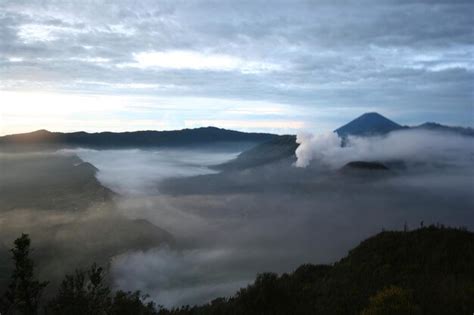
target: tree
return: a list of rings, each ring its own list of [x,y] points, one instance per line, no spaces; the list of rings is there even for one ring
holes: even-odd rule
[[[49,282],[40,282],[34,279],[34,262],[29,256],[31,251],[30,247],[31,243],[29,236],[26,234],[22,234],[19,238],[14,241],[14,247],[11,251],[13,255],[14,268],[9,286],[2,299],[0,310],[1,314],[11,314],[34,315],[38,314],[38,310],[42,293]]]
[[[72,275],[67,275],[61,284],[57,295],[49,304],[46,309],[47,314],[58,315],[68,314],[69,315],[81,315],[85,314],[92,315],[103,315],[107,314],[114,315],[126,315],[130,314],[143,315],[149,315],[158,314],[154,302],[144,303],[145,297],[141,295],[139,291],[133,292],[129,292],[117,291],[112,298],[111,290],[105,282],[104,271],[94,263],[88,271],[78,270]]]
[[[131,292],[117,291],[114,296],[110,314],[117,315],[126,315],[130,314],[141,315],[153,315],[158,314],[155,304],[152,301],[145,304],[144,300],[148,297],[141,295],[139,291]]]
[[[104,282],[104,273],[102,268],[94,264],[87,272],[77,269],[74,275],[66,275],[60,286],[58,294],[49,304],[47,310],[49,314],[60,314],[79,315],[83,314],[98,315],[107,314],[111,305],[110,294],[110,290]]]
[[[367,308],[362,311],[361,315],[397,315],[401,314],[412,315],[417,315],[422,313],[419,307],[413,303],[411,297],[406,290],[396,286],[390,286],[380,291],[374,296],[370,298],[370,302]]]

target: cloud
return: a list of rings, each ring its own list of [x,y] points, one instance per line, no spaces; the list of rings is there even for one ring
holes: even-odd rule
[[[328,158],[333,156],[337,154],[340,149],[341,144],[341,140],[338,135],[333,132],[323,134],[314,136],[314,135],[307,133],[298,133],[296,141],[299,145],[295,153],[297,157],[296,166],[300,167],[304,167],[308,166],[310,162],[314,159],[322,160],[327,163]]]
[[[98,178],[101,183],[123,193],[114,199],[115,205],[98,205],[87,210],[65,213],[58,210],[18,209],[2,212],[0,219],[0,236],[9,242],[21,231],[31,231],[37,252],[44,251],[56,259],[41,275],[42,280],[54,274],[59,278],[64,268],[85,267],[99,253],[101,258],[111,248],[118,248],[111,262],[111,280],[117,289],[140,290],[158,303],[171,306],[193,303],[203,303],[217,297],[230,295],[254,279],[257,273],[269,271],[282,273],[291,271],[303,263],[333,263],[362,240],[384,229],[402,229],[406,221],[410,228],[418,227],[419,221],[474,228],[474,199],[472,193],[473,164],[472,139],[454,135],[411,131],[391,134],[387,137],[353,138],[349,147],[341,148],[334,134],[318,136],[300,135],[298,141],[309,150],[307,169],[293,167],[285,161],[241,172],[209,174],[207,166],[229,158],[229,153],[217,154],[199,150],[112,150],[108,151],[82,150],[72,151],[99,168]],[[387,159],[402,158],[408,161],[406,169],[381,176],[355,178],[333,171],[350,159]],[[155,225],[171,233],[175,241],[168,247],[156,247],[148,250],[136,246],[135,237],[145,227]],[[9,178],[16,183],[24,177],[41,181],[42,177],[21,166],[20,173],[10,172]],[[166,187],[164,179],[177,176],[173,191],[155,190]],[[50,158],[46,158],[53,168],[59,165]],[[48,251],[52,243],[62,250]],[[137,224],[133,230],[126,228],[132,222]],[[192,179],[185,176],[208,173]],[[38,173],[44,173],[45,168],[38,165]],[[5,157],[22,156],[14,153]],[[69,244],[64,249],[60,244]]]
[[[428,224],[465,225],[473,229],[472,160],[469,167],[452,165],[447,169],[422,169],[410,168],[397,176],[355,179],[335,176],[333,172],[318,172],[312,168],[304,169],[289,167],[284,164],[269,165],[259,170],[250,170],[225,176],[213,175],[217,188],[199,189],[209,185],[210,178],[204,177],[197,181],[184,178],[171,195],[150,196],[145,198],[126,198],[119,201],[121,213],[133,218],[144,218],[169,231],[175,236],[177,246],[173,248],[160,248],[148,251],[129,252],[114,259],[112,263],[112,273],[116,287],[127,290],[141,290],[148,293],[158,303],[170,306],[207,302],[217,297],[230,295],[253,279],[258,272],[290,272],[303,263],[332,263],[344,255],[362,240],[384,229],[402,229],[406,220],[410,228],[418,227],[421,220]],[[190,193],[183,192],[185,184],[197,186]],[[236,189],[225,189],[235,184]]]
[[[220,295],[231,295],[240,288],[246,286],[251,279],[245,279],[228,277],[221,272],[222,264],[228,263],[232,256],[229,249],[190,250],[178,251],[167,248],[162,248],[141,252],[117,256],[113,259],[111,272],[115,279],[116,287],[125,287],[130,289],[141,290],[148,287],[150,298],[168,307],[179,306],[185,304],[193,304],[212,299]]]
[[[472,157],[474,153],[474,139],[471,137],[433,131],[419,130],[403,130],[389,133],[385,136],[362,137],[350,136],[345,146],[341,146],[341,139],[333,132],[318,135],[306,134],[299,134],[296,141],[301,144],[295,152],[297,157],[296,166],[301,167],[307,167],[312,161],[336,169],[351,161],[403,161],[408,163],[429,164],[442,164],[447,165],[452,164],[464,167],[472,162]]]
[[[217,127],[234,129],[244,131],[262,131],[262,129],[277,133],[293,133],[304,126],[303,116],[293,120],[285,119],[294,109],[290,106],[275,102],[255,101],[201,97],[169,96],[169,91],[184,91],[180,86],[129,82],[109,84],[105,82],[87,81],[77,82],[86,89],[91,86],[100,86],[102,91],[98,94],[89,93],[83,94],[75,92],[61,93],[31,91],[27,93],[19,91],[0,91],[0,97],[9,105],[0,108],[2,123],[0,134],[8,134],[33,131],[39,129],[64,132],[79,131],[88,131],[92,132],[107,131],[159,130],[172,130],[213,125]],[[118,89],[132,93],[133,95],[104,94],[104,90],[116,90]],[[164,96],[142,94],[151,91],[160,91]],[[41,88],[48,90],[52,87],[48,85]]]
[[[254,279],[255,274],[266,271],[287,272],[306,262],[317,263],[332,263],[363,239],[384,229],[402,229],[406,221],[411,229],[423,221],[427,224],[440,222],[449,225],[466,225],[472,229],[472,173],[473,139],[454,134],[412,130],[392,133],[384,137],[350,138],[348,146],[340,147],[341,139],[333,133],[319,135],[303,134],[297,136],[300,147],[297,152],[298,160],[306,169],[292,167],[285,163],[277,163],[246,171],[177,180],[171,191],[165,190],[158,196],[125,196],[118,201],[120,212],[132,219],[146,219],[172,233],[176,238],[176,248],[162,247],[147,251],[129,252],[114,258],[111,265],[116,288],[131,290],[141,290],[148,293],[155,302],[173,307],[185,304],[204,303],[220,296],[229,296]],[[406,168],[380,177],[347,178],[335,171],[350,160],[401,160],[406,161]]]
[[[248,120],[233,120],[227,119],[217,120],[194,120],[190,119],[185,121],[185,126],[190,128],[194,128],[202,126],[220,126],[224,128],[230,129],[234,129],[255,130],[254,131],[271,129],[276,130],[287,130],[291,133],[297,130],[303,129],[305,127],[305,123],[302,121],[296,121],[280,119],[272,119],[262,120],[256,119]]]
[[[267,9],[268,3],[261,1],[240,3],[238,7],[231,1],[202,1],[189,3],[181,1],[140,1],[92,2],[85,4],[74,1],[8,1],[1,2],[0,27],[0,85],[2,89],[27,91],[38,88],[59,92],[90,94],[102,93],[123,96],[139,93],[152,97],[192,98],[197,97],[281,103],[294,107],[290,119],[295,120],[305,106],[305,119],[316,127],[322,121],[317,113],[330,110],[336,118],[334,127],[350,118],[354,109],[380,107],[391,112],[403,123],[419,123],[420,116],[428,120],[442,120],[446,123],[473,125],[470,117],[473,74],[472,16],[473,4],[467,1],[421,1],[415,2],[386,0],[359,4],[323,1],[314,2],[298,1],[290,4],[284,0],[272,3],[270,14],[262,16],[261,12]],[[212,106],[202,106],[208,117],[213,114]],[[130,84],[151,88],[134,89]],[[349,108],[352,112],[340,112],[341,107]],[[80,82],[97,82],[97,84],[85,84]]]
[[[206,54],[194,51],[167,51],[163,52],[148,52],[134,53],[133,55],[136,62],[134,63],[119,64],[118,67],[136,67],[144,69],[151,68],[173,69],[180,70],[188,69],[191,70],[226,71],[239,71],[243,73],[256,73],[270,71],[276,71],[282,68],[279,65],[262,62],[250,61],[238,58],[230,55],[216,54]]]

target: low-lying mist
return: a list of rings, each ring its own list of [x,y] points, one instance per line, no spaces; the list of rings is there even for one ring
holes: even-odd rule
[[[208,167],[234,158],[238,153],[207,150],[88,150],[60,151],[59,155],[75,154],[98,169],[96,176],[100,183],[116,193],[112,199],[114,206],[102,213],[136,222],[148,222],[172,235],[173,241],[158,243],[152,246],[131,246],[116,253],[111,260],[110,273],[115,287],[127,290],[141,290],[161,305],[172,306],[206,302],[216,297],[231,295],[254,279],[256,274],[264,271],[289,272],[304,263],[330,263],[336,261],[362,240],[384,229],[403,229],[406,224],[410,228],[437,223],[474,229],[474,139],[453,134],[418,131],[391,132],[387,137],[349,138],[345,147],[340,147],[341,140],[332,134],[322,136],[298,135],[300,145],[296,152],[297,164],[293,165],[294,157],[246,170],[217,173]],[[386,171],[362,170],[347,172],[341,169],[347,162],[359,160],[384,162],[390,169]],[[115,240],[126,239],[124,234],[117,233]],[[93,227],[107,226],[106,219]],[[51,216],[47,221],[50,227],[56,218]],[[95,211],[88,209],[87,219]]]
[[[99,169],[97,177],[107,187],[120,194],[129,195],[140,194],[140,195],[156,193],[157,183],[164,178],[190,176],[203,174],[216,173],[207,166],[209,166],[221,163],[235,158],[239,152],[232,152],[224,151],[216,152],[209,149],[204,150],[192,149],[171,149],[143,150],[139,149],[117,150],[105,150],[78,149],[74,150],[61,150],[62,153],[72,153],[76,154],[83,160],[89,162]]]
[[[304,263],[330,263],[345,255],[346,251],[365,238],[384,229],[402,229],[406,223],[410,227],[440,223],[448,225],[474,227],[473,166],[473,138],[449,134],[403,130],[384,137],[362,138],[350,138],[347,147],[339,148],[340,140],[328,135],[330,144],[310,143],[310,151],[306,169],[302,170],[284,161],[244,171],[184,178],[174,182],[172,191],[154,189],[131,195],[125,194],[117,199],[119,211],[130,218],[143,218],[170,232],[176,239],[175,246],[128,253],[114,258],[111,271],[117,287],[130,290],[139,289],[149,294],[156,301],[167,306],[202,303],[219,296],[230,295],[254,278],[256,273],[266,271],[287,272]],[[403,166],[381,174],[350,175],[337,170],[346,163],[353,160],[382,161],[403,161]],[[296,153],[299,161],[307,148],[307,143],[303,142]],[[141,180],[151,179],[148,187],[159,184],[159,179],[144,175]],[[108,166],[117,172],[121,167]],[[137,162],[143,163],[143,159],[137,156]],[[113,165],[111,158],[104,160]]]
[[[306,167],[314,160],[318,163],[336,169],[351,161],[403,161],[407,163],[444,164],[450,164],[455,167],[470,167],[474,160],[474,144],[473,137],[460,135],[455,133],[424,130],[406,129],[408,130],[395,131],[383,136],[360,137],[356,136],[350,136],[346,139],[345,145],[341,146],[342,141],[336,133],[316,134],[301,133],[297,135],[297,141],[300,145],[295,152],[297,157],[296,167]]]

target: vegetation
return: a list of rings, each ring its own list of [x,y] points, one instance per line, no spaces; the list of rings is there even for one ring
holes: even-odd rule
[[[47,282],[40,282],[34,279],[34,264],[29,256],[30,252],[30,240],[28,235],[24,234],[15,241],[15,247],[11,250],[13,257],[14,265],[14,269],[11,277],[11,281],[1,301],[0,305],[2,314],[24,314],[33,315],[37,314],[40,301],[44,289],[47,285]]]
[[[141,315],[156,314],[156,308],[153,302],[145,303],[145,297],[138,292],[128,292],[118,291],[112,296],[110,288],[105,284],[104,277],[104,272],[102,268],[93,265],[88,272],[80,271],[76,271],[75,275],[67,275],[60,287],[57,295],[45,308],[47,314],[56,315],[66,314],[70,315],[93,314],[104,314],[121,315],[132,314]]]
[[[391,315],[404,314],[409,315],[422,314],[419,306],[415,305],[410,294],[409,295],[408,291],[396,286],[391,286],[380,291],[374,296],[370,298],[370,302],[367,308],[362,311],[361,315]]]
[[[383,232],[363,242],[340,261],[332,265],[303,265],[291,274],[277,275],[273,273],[265,273],[258,275],[254,283],[242,289],[230,298],[219,298],[205,305],[168,310],[146,302],[140,292],[112,292],[104,283],[102,269],[94,265],[88,272],[77,271],[75,275],[66,276],[55,298],[46,304],[44,311],[48,314],[133,314],[186,315],[213,314],[276,314],[360,314],[364,315],[385,314],[471,314],[474,310],[474,233],[465,230],[431,226],[408,232]],[[37,300],[45,284],[34,280],[32,268],[23,268],[22,262],[28,261],[29,239],[24,234],[16,243],[12,253],[22,252],[21,259],[14,257],[15,271],[12,280],[14,290],[9,289],[5,295],[7,304],[2,304],[1,314],[35,314],[38,303],[29,303],[34,308],[21,308],[21,304],[13,304],[17,313],[7,313],[4,305],[12,305],[9,301]],[[27,270],[28,277],[20,276],[22,270]],[[18,285],[19,277],[27,284]],[[35,294],[24,294],[23,289]]]
[[[41,282],[35,279],[34,264],[29,255],[31,251],[30,246],[31,241],[28,235],[24,234],[15,241],[14,247],[11,251],[13,255],[14,269],[11,279],[11,283],[0,301],[0,314],[13,315],[13,314],[30,315],[42,314],[61,315],[65,314],[70,315],[127,315],[131,314],[142,315],[150,315],[157,314],[157,308],[153,302],[145,303],[146,297],[141,295],[139,291],[135,292],[116,291],[114,295],[106,283],[104,269],[93,264],[88,271],[77,270],[74,275],[66,275],[60,286],[56,296],[50,301],[41,301],[43,291],[48,284],[47,282]]]
[[[294,273],[279,275],[268,273],[259,275],[254,283],[241,290],[232,298],[216,300],[205,306],[175,310],[167,314],[338,314],[472,314],[474,307],[474,234],[464,230],[431,226],[410,232],[383,232],[363,242],[340,261],[331,266],[323,265],[302,265]]]

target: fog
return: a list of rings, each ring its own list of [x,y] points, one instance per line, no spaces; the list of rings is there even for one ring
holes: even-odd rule
[[[341,140],[336,133],[314,134],[302,133],[297,135],[297,141],[300,145],[296,151],[297,161],[295,166],[306,167],[314,160],[319,163],[335,169],[341,167],[348,162],[360,160],[365,161],[384,161],[397,160],[412,163],[447,163],[457,167],[469,167],[474,160],[474,142],[472,137],[459,135],[454,133],[423,130],[409,130],[394,131],[385,136],[360,137],[354,136],[349,136],[344,146],[341,146]]]
[[[158,303],[167,306],[204,303],[217,297],[231,295],[254,279],[257,273],[268,271],[283,273],[292,271],[304,263],[332,263],[346,255],[348,251],[366,238],[385,229],[402,229],[406,223],[410,229],[437,223],[474,229],[474,139],[453,134],[418,131],[393,132],[386,137],[349,138],[345,147],[340,147],[340,139],[333,134],[318,135],[298,135],[297,163],[293,165],[293,158],[246,170],[218,173],[209,167],[236,157],[238,152],[203,150],[63,150],[54,154],[62,156],[77,156],[99,169],[95,175],[100,183],[116,193],[101,211],[97,202],[82,212],[64,215],[59,208],[44,216],[30,210],[4,212],[0,223],[9,221],[9,236],[32,225],[47,238],[53,226],[64,225],[63,234],[68,231],[66,243],[72,243],[77,237],[78,249],[84,244],[96,244],[99,236],[115,241],[114,246],[105,245],[76,253],[95,257],[95,253],[109,248],[111,282],[116,289],[141,290]],[[391,170],[350,172],[340,170],[346,163],[354,160],[377,161],[388,164]],[[154,230],[138,241],[132,237],[153,224],[162,234]],[[134,228],[125,228],[127,222],[134,222]],[[65,222],[74,222],[73,228]],[[156,242],[150,240],[161,235]]]
[[[192,149],[176,149],[142,150],[138,149],[120,150],[104,150],[77,149],[73,150],[61,150],[60,152],[68,154],[73,153],[77,154],[82,160],[89,162],[99,169],[97,177],[105,186],[120,194],[129,195],[140,195],[156,193],[157,182],[165,178],[172,177],[190,176],[202,174],[215,173],[208,166],[218,164],[235,158],[239,152],[217,151]]]
[[[415,131],[395,132],[386,137],[350,138],[347,147],[340,148],[340,139],[332,135],[309,137],[310,143],[302,142],[297,152],[298,166],[305,155],[307,167],[304,171],[284,161],[249,170],[179,179],[173,182],[172,189],[147,189],[139,194],[124,194],[118,198],[118,210],[131,219],[143,218],[171,233],[176,239],[175,245],[144,251],[130,252],[114,258],[111,271],[117,288],[146,291],[158,303],[171,306],[206,302],[216,297],[231,295],[245,284],[252,281],[257,273],[266,271],[289,272],[304,263],[331,263],[345,255],[348,250],[367,237],[386,229],[402,229],[406,222],[410,228],[419,227],[421,223],[474,227],[473,168],[473,139],[456,135]],[[384,174],[365,174],[361,177],[343,174],[337,170],[346,163],[353,160],[382,161],[404,161],[403,167]],[[124,174],[106,175],[107,170],[121,172],[120,161],[114,167],[114,159],[105,157],[109,152],[102,152],[107,165],[98,177],[109,187],[114,187],[113,178],[124,178]],[[156,159],[143,157],[141,152],[136,161],[143,169],[162,168]],[[145,174],[139,178],[144,187],[160,186],[160,179]],[[192,165],[201,164],[191,159],[194,155],[189,153],[187,162]],[[171,168],[165,176],[174,176]],[[175,176],[184,176],[181,168]],[[199,173],[194,168],[188,175]],[[128,163],[134,161],[132,157],[127,156]],[[146,167],[143,161],[153,163]],[[211,173],[207,169],[200,174]]]

